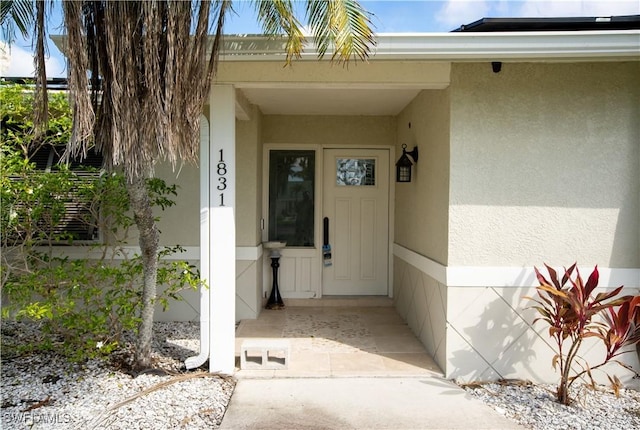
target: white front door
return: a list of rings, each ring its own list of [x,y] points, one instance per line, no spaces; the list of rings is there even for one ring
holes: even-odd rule
[[[381,149],[324,149],[323,216],[328,218],[329,232],[328,237],[331,248],[331,264],[323,267],[322,295],[388,295],[389,209],[389,151]]]

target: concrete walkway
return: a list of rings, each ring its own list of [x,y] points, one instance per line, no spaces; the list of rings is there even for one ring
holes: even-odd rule
[[[434,377],[428,378],[367,378],[243,379],[239,380],[220,429],[296,429],[300,430],[323,429],[398,429],[523,429],[519,425],[501,416],[480,401],[469,396],[460,388],[451,382]]]
[[[283,310],[263,311],[258,319],[242,321],[236,332],[238,364],[242,342],[247,339],[284,340],[290,345],[290,357],[286,367],[271,369],[237,369],[238,383],[222,423],[222,429],[459,429],[518,429],[523,428],[506,419],[450,381],[445,380],[442,372],[391,305],[390,299],[379,301],[355,301],[355,307],[325,300],[319,301],[324,305],[309,307],[289,306]]]

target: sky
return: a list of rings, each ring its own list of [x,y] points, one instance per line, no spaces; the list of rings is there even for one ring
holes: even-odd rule
[[[556,17],[633,15],[640,14],[640,0],[634,0],[453,0],[359,0],[366,10],[373,14],[372,21],[375,33],[414,33],[447,32],[485,17]],[[19,38],[12,44],[9,54],[0,52],[0,75],[8,77],[15,76],[24,77],[33,76],[33,52],[31,41]],[[262,29],[257,25],[252,5],[249,1],[238,0],[234,1],[234,12],[225,24],[225,34],[260,34]],[[47,64],[47,73],[49,77],[66,77],[64,59],[53,43],[49,40],[49,58]],[[49,34],[60,34],[61,14],[59,4],[55,9],[49,22]]]

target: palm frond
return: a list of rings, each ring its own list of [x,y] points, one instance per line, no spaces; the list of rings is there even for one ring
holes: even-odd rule
[[[92,107],[90,98],[87,74],[88,70],[87,45],[87,38],[84,37],[82,24],[83,20],[83,2],[63,2],[64,21],[68,36],[67,49],[67,57],[70,64],[68,81],[70,96],[73,102],[73,128],[71,140],[71,154],[74,158],[79,154],[86,154],[87,148],[86,144],[92,132],[95,119],[95,113]]]
[[[208,96],[220,48],[224,19],[232,4],[226,0],[185,2],[166,0],[130,2],[103,1],[64,2],[65,24],[68,33],[69,89],[75,102],[74,131],[69,148],[69,154],[81,157],[92,143],[103,153],[106,168],[121,167],[130,181],[149,175],[158,161],[165,160],[175,165],[180,161],[197,161],[199,147],[199,117]],[[92,80],[93,104],[89,92],[89,73],[93,77],[100,75],[100,81]],[[216,33],[211,44],[210,29]],[[100,92],[99,100],[95,95],[95,90]]]
[[[285,50],[287,55],[286,59],[287,65],[291,62],[293,58],[299,58],[303,49],[305,41],[304,35],[299,21],[295,15],[292,2],[289,0],[256,0],[254,3],[259,20],[262,25],[264,33],[271,36],[286,35],[287,39]]]
[[[3,38],[10,44],[15,40],[16,34],[17,29],[24,38],[28,37],[33,29],[35,19],[34,4],[33,0],[2,0],[0,3],[0,26],[2,29]]]
[[[346,62],[353,58],[366,61],[369,56],[371,48],[375,43],[370,16],[356,0],[309,0],[307,4],[307,18],[316,42],[319,58],[324,57],[329,50],[333,50],[331,59],[341,62]]]

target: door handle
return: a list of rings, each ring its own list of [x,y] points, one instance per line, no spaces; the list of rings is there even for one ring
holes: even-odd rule
[[[323,222],[323,246],[328,246],[329,244],[329,219],[328,217],[324,217]]]
[[[323,262],[324,266],[332,266],[331,257],[332,257],[331,252],[331,247],[329,243],[329,218],[324,216],[323,221],[323,248],[322,246],[323,254]]]

